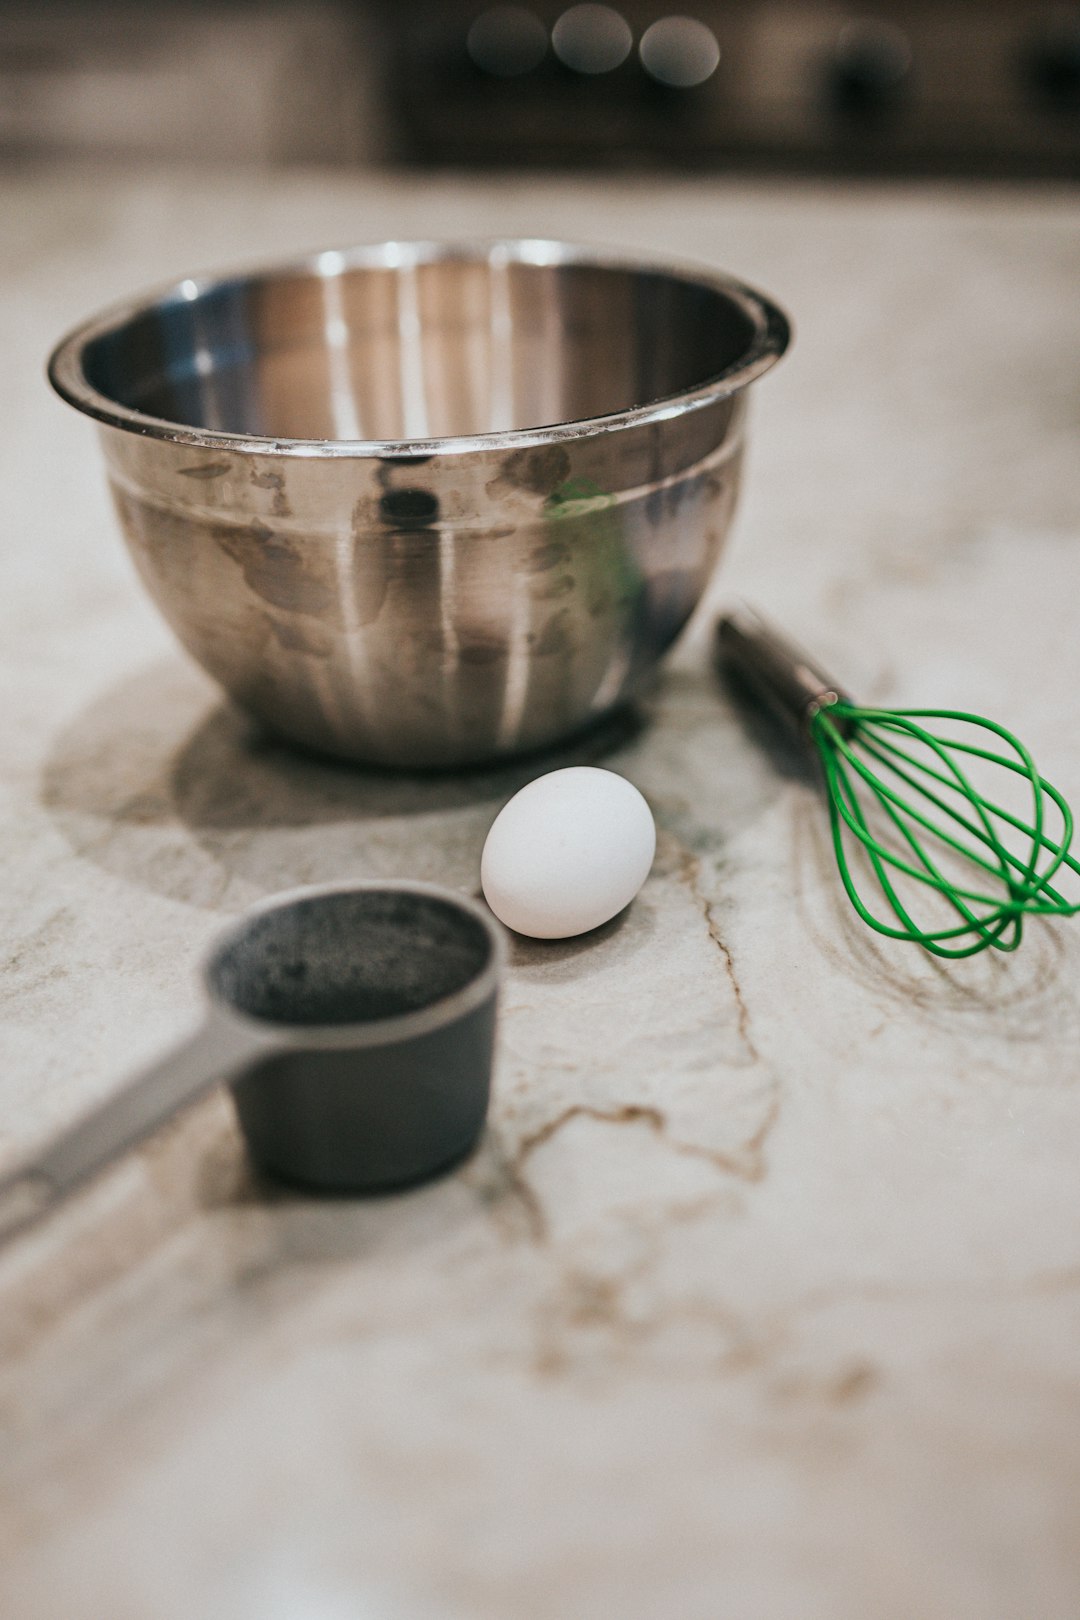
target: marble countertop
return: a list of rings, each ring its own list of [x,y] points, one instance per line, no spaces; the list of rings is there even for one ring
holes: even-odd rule
[[[944,966],[868,934],[842,900],[816,790],[757,751],[709,671],[707,610],[681,643],[641,724],[588,745],[646,792],[660,827],[655,872],[623,923],[577,943],[515,946],[490,1130],[478,1157],[449,1179],[406,1197],[325,1205],[253,1186],[225,1099],[206,1101],[0,1258],[0,1608],[5,1620],[918,1620],[1074,1620],[1080,1610],[1080,930],[1035,924],[1019,956]],[[475,891],[483,832],[525,769],[419,783],[312,762],[258,738],[182,655],[136,584],[109,511],[93,432],[44,387],[43,355],[65,327],[104,302],[188,268],[383,235],[560,234],[702,257],[761,284],[794,313],[798,337],[788,360],[756,390],[746,496],[712,601],[739,592],[763,603],[868,697],[971,706],[1014,724],[1061,788],[1080,800],[1080,456],[1080,201],[1069,191],[883,189],[668,180],[473,180],[34,171],[0,177],[2,552],[0,1168],[187,1029],[197,1008],[191,965],[224,916],[281,887],[328,878],[412,874]]]

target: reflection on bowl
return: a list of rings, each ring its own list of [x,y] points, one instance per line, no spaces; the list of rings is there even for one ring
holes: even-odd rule
[[[247,275],[193,280],[95,319],[64,339],[50,360],[50,380],[65,399],[99,421],[113,497],[141,577],[185,646],[237,701],[279,731],[308,746],[364,761],[414,767],[468,764],[555,743],[628,697],[679,633],[699,599],[729,527],[738,487],[747,386],[782,354],[789,338],[785,316],[761,295],[713,272],[641,263],[547,241],[450,246],[393,243],[318,256]]]

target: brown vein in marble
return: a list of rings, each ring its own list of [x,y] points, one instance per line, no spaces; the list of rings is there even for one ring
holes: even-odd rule
[[[673,834],[669,832],[665,836],[674,845],[677,861],[676,873],[678,880],[685,884],[700,910],[710,938],[719,951],[736,1005],[738,1032],[750,1058],[755,1062],[760,1061],[760,1053],[753,1038],[750,1014],[736,970],[732,953],[720,930],[712,904],[700,888],[701,858]]]
[[[529,1158],[576,1118],[587,1118],[609,1125],[643,1123],[678,1154],[704,1160],[719,1169],[747,1182],[760,1182],[765,1172],[763,1145],[776,1118],[777,1106],[774,1100],[769,1107],[762,1123],[744,1145],[738,1156],[670,1135],[668,1117],[656,1106],[641,1104],[623,1104],[609,1109],[580,1102],[570,1105],[520,1141],[513,1163],[519,1179]]]
[[[671,1135],[667,1116],[656,1106],[629,1102],[608,1108],[584,1103],[573,1103],[521,1139],[513,1155],[500,1158],[500,1169],[505,1188],[520,1200],[527,1213],[533,1241],[545,1241],[549,1232],[542,1204],[525,1173],[530,1157],[576,1119],[585,1118],[612,1125],[644,1124],[676,1153],[706,1161],[721,1171],[751,1184],[762,1180],[766,1172],[765,1145],[779,1115],[779,1098],[774,1091],[761,1122],[736,1155]],[[732,953],[721,932],[712,905],[700,888],[701,858],[669,832],[664,835],[676,854],[676,879],[686,885],[699,908],[711,942],[716,946],[735,1002],[738,1034],[751,1063],[761,1063],[761,1055],[753,1036],[750,1012],[736,971]]]
[[[721,933],[713,904],[702,891],[700,883],[701,871],[701,858],[676,836],[668,832],[665,836],[674,846],[677,858],[677,877],[686,886],[700,909],[710,939],[718,949],[735,1002],[738,1032],[752,1063],[762,1063],[762,1056],[753,1035],[751,1014],[736,969],[732,951]],[[744,1145],[743,1153],[749,1157],[749,1168],[735,1169],[735,1173],[750,1181],[759,1181],[765,1174],[764,1150],[768,1138],[779,1116],[780,1106],[777,1082],[773,1076],[773,1094],[761,1124]]]
[[[541,1201],[524,1173],[521,1148],[507,1154],[500,1133],[489,1125],[484,1141],[484,1153],[493,1173],[485,1176],[482,1165],[470,1164],[461,1172],[462,1180],[476,1191],[484,1203],[496,1210],[508,1202],[516,1205],[523,1215],[529,1237],[535,1243],[546,1242],[549,1234],[547,1218]]]

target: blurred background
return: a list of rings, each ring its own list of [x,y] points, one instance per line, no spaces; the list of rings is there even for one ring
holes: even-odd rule
[[[0,9],[0,157],[8,163],[39,158],[179,159],[195,163],[398,165],[692,166],[726,171],[1075,177],[1080,174],[1080,6],[1022,0],[884,0],[870,8],[805,0],[615,0],[615,4],[553,0],[232,0],[95,0],[53,5],[39,0]]]

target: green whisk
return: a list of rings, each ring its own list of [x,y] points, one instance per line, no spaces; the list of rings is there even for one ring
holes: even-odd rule
[[[717,630],[721,667],[777,716],[795,725],[820,756],[828,797],[833,841],[841,877],[850,901],[866,923],[888,938],[915,942],[941,958],[967,958],[989,947],[1010,953],[1020,945],[1025,916],[1069,916],[1080,910],[1051,884],[1063,867],[1080,876],[1080,863],[1069,853],[1074,819],[1063,794],[1039,774],[1027,748],[1005,728],[978,715],[952,710],[865,708],[854,703],[806,655],[748,609],[722,617]],[[976,789],[972,773],[998,767],[1025,795],[1019,814]],[[891,915],[878,916],[859,894],[853,855],[864,877],[875,877]],[[969,735],[936,735],[926,723],[940,722]],[[919,903],[936,914],[920,923],[913,914]]]

